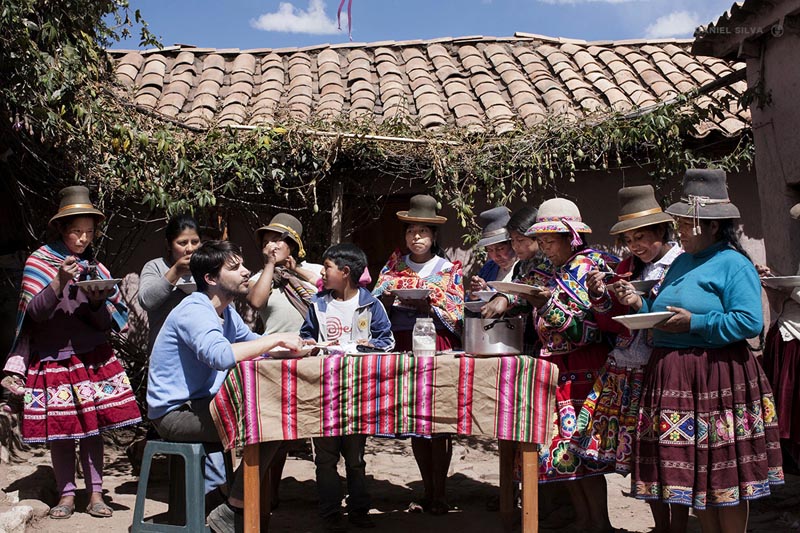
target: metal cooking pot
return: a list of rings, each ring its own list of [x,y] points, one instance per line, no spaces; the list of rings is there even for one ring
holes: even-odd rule
[[[523,317],[507,317],[503,318],[464,318],[464,348],[466,353],[474,355],[515,355],[523,353],[523,342],[524,324]]]

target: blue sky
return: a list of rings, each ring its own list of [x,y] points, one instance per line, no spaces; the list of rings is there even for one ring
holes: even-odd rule
[[[517,31],[590,40],[691,37],[695,27],[715,20],[732,5],[732,0],[352,0],[353,26],[353,42],[369,42],[387,40],[427,39],[471,35],[511,36]],[[300,47],[318,44],[347,42],[347,30],[336,30],[336,11],[340,0],[135,0],[130,0],[131,8],[140,10],[152,30],[165,46],[178,43],[217,48],[259,48]],[[137,40],[119,43],[115,48],[136,48]]]

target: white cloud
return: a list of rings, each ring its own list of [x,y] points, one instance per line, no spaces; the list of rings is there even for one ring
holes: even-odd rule
[[[647,38],[660,38],[684,36],[689,37],[693,35],[695,29],[703,23],[698,14],[693,12],[683,11],[676,11],[659,18],[645,29],[645,34]]]
[[[259,30],[292,33],[316,34],[316,35],[340,33],[335,18],[329,18],[325,12],[325,4],[323,0],[310,0],[307,10],[297,8],[290,2],[281,2],[277,12],[264,14],[249,22],[252,27]],[[346,29],[347,23],[346,13],[342,13],[342,27]]]

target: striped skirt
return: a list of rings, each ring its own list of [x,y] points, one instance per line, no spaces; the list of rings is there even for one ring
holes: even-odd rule
[[[770,495],[770,486],[783,483],[776,409],[769,381],[744,341],[724,347],[712,349],[678,349],[656,348],[645,371],[632,469],[632,489],[636,498],[690,506],[702,510],[709,506],[729,506]]]
[[[28,369],[24,400],[22,434],[24,442],[33,443],[64,439],[79,439],[96,435],[101,432],[141,422],[141,415],[128,378],[109,344],[104,344],[87,353],[72,355],[69,359],[58,361],[41,361],[34,358]]]

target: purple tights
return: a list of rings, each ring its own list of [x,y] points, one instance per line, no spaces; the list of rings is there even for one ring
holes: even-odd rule
[[[61,496],[74,496],[76,488],[75,479],[75,441],[71,439],[50,441],[51,458],[56,482],[56,488]],[[80,457],[87,491],[89,496],[93,492],[102,493],[103,454],[104,450],[102,436],[94,436],[80,439]]]

